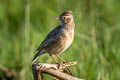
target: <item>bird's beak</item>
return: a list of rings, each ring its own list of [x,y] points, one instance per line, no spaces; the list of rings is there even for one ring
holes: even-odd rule
[[[55,19],[59,20],[61,19],[57,18]]]

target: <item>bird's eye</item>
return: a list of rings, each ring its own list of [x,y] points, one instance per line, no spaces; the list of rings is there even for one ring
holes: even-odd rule
[[[66,18],[67,17],[63,17],[64,21]]]

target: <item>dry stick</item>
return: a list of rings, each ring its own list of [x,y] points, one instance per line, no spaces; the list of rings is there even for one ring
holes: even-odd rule
[[[6,67],[0,64],[0,71],[2,71],[5,75],[6,77],[13,78],[17,77],[17,72],[14,70],[9,69]]]
[[[43,63],[33,64],[32,66],[34,78],[34,80],[43,80],[42,77],[41,71],[42,73],[46,73],[55,77],[59,79],[66,80],[85,80],[83,79],[82,79],[75,77],[72,76],[64,73],[60,71],[63,71],[64,68],[68,66],[74,65],[78,62],[71,62],[67,64],[63,64],[59,66],[55,64],[49,64]]]
[[[34,80],[43,80],[43,77],[42,72],[36,69],[36,65],[32,65],[32,68]]]

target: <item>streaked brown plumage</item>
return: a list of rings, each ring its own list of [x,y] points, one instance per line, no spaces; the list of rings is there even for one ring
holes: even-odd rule
[[[74,19],[72,13],[73,12],[69,10],[67,11],[66,11],[61,14],[58,19],[60,20],[61,24],[50,32],[45,39],[40,45],[38,49],[37,48],[37,53],[33,59],[32,62],[33,63],[37,60],[39,56],[45,53],[49,53],[51,57],[56,61],[54,62],[58,62],[52,57],[52,54],[54,54],[64,62],[64,60],[59,56],[57,55],[60,53],[61,53],[67,49],[71,44],[73,40],[74,36],[74,27],[75,29]]]

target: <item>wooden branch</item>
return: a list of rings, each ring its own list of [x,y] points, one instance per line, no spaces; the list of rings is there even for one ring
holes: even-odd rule
[[[17,72],[15,71],[16,70],[10,69],[0,64],[0,71],[2,71],[4,73],[5,77],[12,78],[18,77],[17,76]]]
[[[75,77],[72,76],[62,72],[64,69],[65,68],[69,66],[75,65],[77,62],[75,61],[76,62],[71,62],[59,65],[57,64],[51,64],[41,63],[33,64],[32,66],[33,72],[34,80],[43,80],[42,77],[42,73],[46,73],[57,78],[61,80],[85,80],[83,79],[82,79]]]

